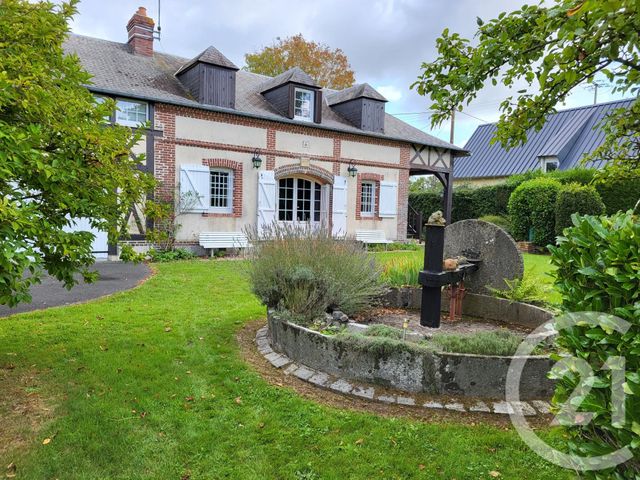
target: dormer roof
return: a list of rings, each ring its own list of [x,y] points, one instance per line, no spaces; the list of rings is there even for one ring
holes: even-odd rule
[[[180,68],[176,73],[177,76],[199,63],[204,63],[237,71],[239,68],[218,50],[214,46],[209,46],[208,48],[182,66]]]
[[[298,67],[294,67],[266,81],[261,87],[261,92],[263,93],[274,89],[287,83],[293,83],[310,87],[318,90],[320,87],[311,76]]]
[[[362,97],[384,102],[388,100],[367,83],[361,83],[348,88],[328,94],[326,98],[329,106],[332,106]]]
[[[235,109],[199,103],[175,74],[192,60],[155,51],[152,56],[133,55],[127,44],[88,37],[70,33],[64,44],[67,54],[77,54],[84,68],[92,75],[91,83],[88,87],[93,93],[131,98],[209,111],[224,112],[242,117],[294,124],[302,124],[297,120],[288,118],[272,106],[262,94],[266,84],[275,79],[242,70],[236,71]],[[305,122],[306,127],[416,144],[448,149],[457,152],[464,152],[459,148],[416,128],[389,114],[385,114],[384,132],[372,132],[359,129],[346,120],[323,101],[321,124]],[[324,96],[332,95],[333,91],[323,89]],[[299,76],[294,80],[301,81]]]

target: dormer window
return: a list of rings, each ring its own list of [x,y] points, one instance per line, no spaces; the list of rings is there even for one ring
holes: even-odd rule
[[[542,168],[543,172],[548,173],[552,172],[559,169],[559,161],[557,158],[553,157],[542,158]]]
[[[294,97],[294,118],[297,120],[307,121],[311,122],[314,118],[314,92],[310,90],[298,88],[295,88]]]

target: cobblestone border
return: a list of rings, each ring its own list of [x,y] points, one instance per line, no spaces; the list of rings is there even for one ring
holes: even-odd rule
[[[293,375],[302,380],[323,388],[329,389],[338,393],[359,397],[369,400],[392,404],[421,407],[428,409],[441,409],[465,413],[481,413],[506,415],[516,412],[521,412],[526,416],[546,415],[550,413],[550,404],[544,400],[536,400],[516,402],[475,400],[467,398],[463,399],[458,399],[422,401],[417,396],[404,392],[400,395],[391,393],[386,389],[382,390],[373,385],[357,383],[311,368],[299,363],[294,362],[287,356],[274,351],[270,345],[268,335],[268,327],[264,326],[257,331],[256,342],[259,352],[276,368],[283,369],[284,374]]]

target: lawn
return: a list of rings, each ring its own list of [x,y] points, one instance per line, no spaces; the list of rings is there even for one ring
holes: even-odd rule
[[[499,472],[504,479],[547,479],[572,478],[569,474],[546,463],[527,448],[511,428],[496,425],[429,422],[377,416],[363,412],[336,410],[302,398],[290,389],[269,385],[241,359],[235,335],[246,322],[264,317],[264,310],[251,294],[242,273],[241,261],[187,261],[158,265],[158,274],[137,289],[87,304],[54,309],[0,319],[0,416],[0,469],[14,461],[19,479],[303,479],[440,478],[471,479],[494,478],[489,472]]]

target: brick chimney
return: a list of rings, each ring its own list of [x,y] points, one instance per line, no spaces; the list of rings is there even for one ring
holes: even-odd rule
[[[128,39],[128,43],[131,52],[138,55],[153,56],[153,41],[154,21],[147,14],[146,8],[140,6],[136,13],[132,16],[127,25]]]

